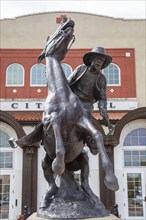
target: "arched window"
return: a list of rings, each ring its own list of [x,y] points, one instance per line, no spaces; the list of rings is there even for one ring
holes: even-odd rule
[[[23,86],[24,84],[24,67],[23,69],[22,65],[15,63],[12,64],[7,67],[6,74],[6,86]]]
[[[129,133],[126,137],[124,141],[123,146],[146,146],[146,128],[139,128],[135,129]]]
[[[142,166],[146,166],[146,128],[138,128],[133,130],[126,136],[126,137],[123,144],[124,148],[124,166],[128,166],[133,167],[138,166],[138,167]]]
[[[40,63],[41,64],[36,64],[32,66],[30,74],[30,85],[33,86],[46,86],[46,82],[45,71],[45,65]]]
[[[109,66],[104,69],[103,70],[102,72],[105,76],[107,81],[107,85],[118,86],[121,84],[120,75],[120,69],[116,64],[112,63],[109,65]]]
[[[67,79],[69,77],[72,72],[72,68],[69,64],[65,63],[63,63],[61,64],[66,77]]]

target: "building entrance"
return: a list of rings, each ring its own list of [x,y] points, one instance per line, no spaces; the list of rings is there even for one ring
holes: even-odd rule
[[[124,175],[124,179],[125,179],[124,183],[125,183],[124,191],[124,195],[125,199],[124,198],[125,204],[124,203],[125,214],[126,220],[145,220],[146,218],[146,200],[145,202],[146,196],[146,170],[142,169],[143,170],[134,169],[132,170],[128,169],[130,170],[125,170]]]
[[[12,137],[16,137],[16,135],[14,131],[10,126],[5,123],[1,122],[0,125],[0,177],[0,220],[15,220],[20,213],[21,213],[22,195],[22,149],[18,148],[15,149],[15,150],[10,147],[8,140]]]

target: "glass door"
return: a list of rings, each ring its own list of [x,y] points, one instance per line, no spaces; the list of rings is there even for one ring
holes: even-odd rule
[[[126,201],[124,205],[125,209],[126,216],[126,220],[145,220],[146,218],[146,203],[145,198],[146,194],[146,181],[145,177],[146,171],[137,171],[131,170],[128,172],[127,170],[125,173],[125,191],[124,189],[125,195],[125,201]]]
[[[0,219],[8,219],[9,217],[9,209],[10,193],[10,175],[0,175]]]

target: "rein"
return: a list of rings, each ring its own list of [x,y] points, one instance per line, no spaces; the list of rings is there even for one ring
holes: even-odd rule
[[[75,41],[75,35],[72,35],[72,38],[69,46],[68,47],[67,52],[69,50]]]

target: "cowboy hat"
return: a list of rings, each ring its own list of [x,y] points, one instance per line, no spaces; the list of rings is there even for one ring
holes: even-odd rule
[[[92,56],[98,55],[97,56],[99,57],[100,56],[105,58],[105,61],[101,68],[102,69],[106,68],[111,62],[112,61],[112,57],[108,55],[105,54],[105,49],[102,47],[95,47],[97,48],[93,48],[91,52],[86,53],[83,57],[83,61],[85,64],[85,65],[89,66],[91,63]]]

